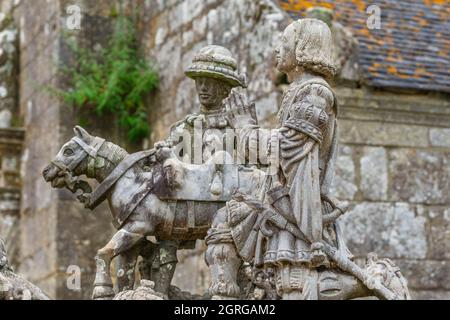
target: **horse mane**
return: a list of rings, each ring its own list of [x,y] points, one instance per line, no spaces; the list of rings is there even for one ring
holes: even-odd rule
[[[100,151],[100,154],[105,157],[106,161],[107,160],[115,166],[117,166],[127,155],[128,157],[128,153],[126,150],[119,146],[111,142],[107,141],[106,141],[102,147]]]

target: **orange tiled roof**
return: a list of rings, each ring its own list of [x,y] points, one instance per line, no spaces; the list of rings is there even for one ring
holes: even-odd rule
[[[315,6],[321,6],[333,9],[335,18],[338,22],[351,29],[359,42],[359,63],[362,69],[362,79],[370,85],[377,87],[391,87],[450,92],[450,5],[448,0],[380,0],[376,2],[365,0],[279,0],[280,6],[294,18],[300,18],[306,9]],[[366,22],[369,16],[365,9],[372,4],[377,4],[381,10],[381,29],[368,29]]]

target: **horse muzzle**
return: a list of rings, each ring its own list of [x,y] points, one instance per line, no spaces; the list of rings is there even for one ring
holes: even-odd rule
[[[59,175],[60,169],[56,166],[53,164],[49,164],[43,171],[43,177],[45,181],[51,183],[52,187],[55,188],[63,188],[65,185],[65,181],[64,177],[60,177]]]

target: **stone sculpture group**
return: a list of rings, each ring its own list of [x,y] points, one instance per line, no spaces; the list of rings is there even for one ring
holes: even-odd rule
[[[338,101],[328,82],[334,75],[331,32],[323,21],[308,18],[295,21],[286,28],[276,51],[278,70],[286,75],[290,84],[283,97],[278,116],[279,124],[276,128],[265,129],[258,126],[255,104],[248,100],[245,78],[238,73],[236,61],[228,50],[219,46],[206,46],[195,57],[185,74],[195,81],[201,107],[199,111],[174,124],[167,139],[157,143],[153,149],[131,154],[120,147],[90,134],[80,127],[75,127],[75,137],[65,144],[43,173],[45,180],[56,188],[69,188],[88,209],[93,209],[103,201],[108,201],[117,231],[107,245],[99,250],[96,257],[97,270],[93,293],[93,299],[163,299],[173,298],[208,299],[349,299],[372,296],[382,299],[410,299],[406,281],[396,266],[388,259],[380,259],[373,253],[369,254],[364,267],[357,265],[345,243],[338,219],[349,208],[330,194],[337,149],[338,123]],[[202,297],[181,292],[170,285],[177,261],[177,249],[190,248],[197,239],[205,239],[207,246],[205,257],[212,279],[209,290]],[[142,285],[134,289],[137,256],[142,256],[150,272],[141,271]],[[110,267],[113,258],[117,258],[117,289],[113,289]],[[93,191],[87,182],[81,179],[82,175],[98,180],[99,186]],[[155,236],[157,243],[149,242],[148,236]]]

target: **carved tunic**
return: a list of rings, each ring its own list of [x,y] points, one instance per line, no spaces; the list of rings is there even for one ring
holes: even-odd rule
[[[183,120],[177,122],[171,127],[169,135],[166,142],[175,148],[175,153],[183,162],[199,164],[204,163],[209,159],[216,149],[223,145],[225,147],[225,130],[230,127],[224,115],[224,110],[209,112],[203,111],[199,113],[189,115]]]

